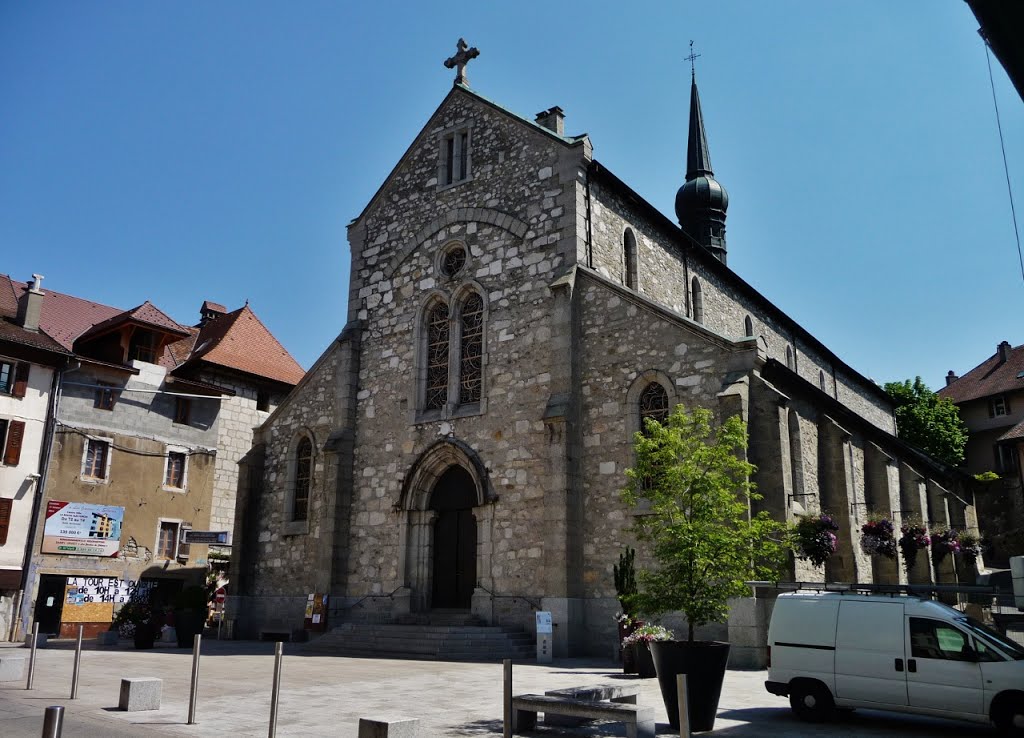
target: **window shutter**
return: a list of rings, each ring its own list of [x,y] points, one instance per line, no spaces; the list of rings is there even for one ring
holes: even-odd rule
[[[6,545],[10,524],[11,514],[13,506],[13,499],[7,498],[0,498],[0,546]]]
[[[186,530],[192,530],[191,525],[182,524],[179,529],[179,539],[177,553],[177,559],[188,559],[190,555],[190,543],[184,542],[184,534]]]
[[[20,362],[17,364],[14,384],[12,393],[14,397],[21,398],[26,395],[30,368],[30,364],[26,362]]]
[[[4,465],[15,466],[19,463],[24,433],[25,423],[22,421],[15,421],[11,420],[9,424],[6,446],[3,459]]]

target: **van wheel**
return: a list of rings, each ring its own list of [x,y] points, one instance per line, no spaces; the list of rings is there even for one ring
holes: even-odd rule
[[[821,722],[833,717],[835,707],[831,692],[820,682],[800,681],[790,685],[790,704],[793,711],[800,719],[810,722]]]
[[[1008,736],[1024,736],[1024,698],[1019,698],[1000,705],[993,715],[993,721],[1001,734]]]

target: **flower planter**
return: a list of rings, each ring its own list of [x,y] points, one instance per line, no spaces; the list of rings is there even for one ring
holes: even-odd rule
[[[205,622],[205,614],[195,610],[174,610],[174,624],[176,631],[177,644],[179,648],[193,648],[194,635],[202,633]]]
[[[154,628],[150,622],[135,624],[133,635],[133,641],[136,649],[150,649],[154,647],[155,635]]]
[[[620,660],[623,665],[623,674],[633,674],[637,673],[636,659],[635,650],[621,645],[624,639],[630,635],[639,627],[645,624],[643,620],[631,620],[627,621],[619,620],[618,625],[618,634],[619,652]]]
[[[687,674],[688,710],[691,730],[696,732],[713,730],[730,648],[729,643],[708,641],[658,641],[650,643],[660,687],[670,723],[674,729],[679,730],[679,710],[676,680],[678,674]]]
[[[640,643],[629,647],[635,654],[636,672],[640,678],[648,679],[657,677],[657,675],[651,651],[648,643]]]

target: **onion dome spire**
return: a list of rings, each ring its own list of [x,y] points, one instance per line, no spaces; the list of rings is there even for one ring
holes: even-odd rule
[[[675,210],[682,229],[693,241],[707,249],[722,262],[726,262],[725,222],[728,205],[728,196],[724,187],[714,179],[695,75],[692,70],[686,181],[676,194]],[[691,63],[694,56],[691,49]]]

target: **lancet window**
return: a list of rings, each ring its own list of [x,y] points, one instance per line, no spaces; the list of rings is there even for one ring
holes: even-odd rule
[[[665,389],[659,382],[651,382],[641,393],[639,401],[639,410],[642,429],[645,425],[645,419],[650,418],[662,424],[667,419],[669,412],[669,398]]]
[[[483,337],[483,300],[477,293],[471,293],[463,303],[460,315],[461,329],[460,354],[460,372],[459,401],[461,405],[479,402],[481,397],[482,381]]]
[[[447,304],[439,303],[430,308],[427,313],[427,366],[425,408],[429,410],[443,408],[447,402],[449,378],[449,357],[450,345],[449,310]]]

